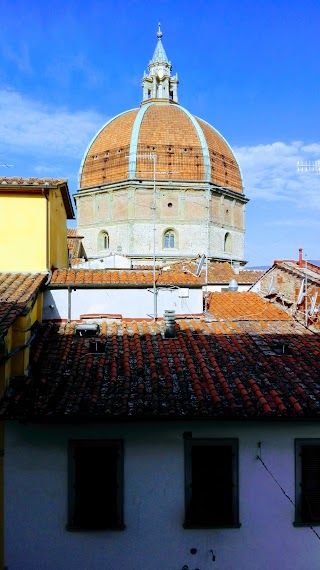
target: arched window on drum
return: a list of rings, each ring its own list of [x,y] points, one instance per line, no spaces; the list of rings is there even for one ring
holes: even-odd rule
[[[104,231],[101,231],[98,236],[98,251],[107,250],[109,250],[110,244],[109,240],[109,236],[108,232]]]
[[[165,249],[169,249],[176,248],[177,246],[177,238],[175,230],[169,229],[165,231],[163,241],[164,242],[163,245]]]
[[[232,251],[232,239],[231,234],[227,232],[224,237],[224,252],[227,253],[231,253]]]

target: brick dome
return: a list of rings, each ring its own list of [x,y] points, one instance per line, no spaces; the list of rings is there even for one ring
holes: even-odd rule
[[[195,181],[203,181],[241,193],[243,189],[241,176],[238,164],[229,145],[217,130],[203,120],[192,115],[175,101],[157,99],[143,102],[139,109],[130,110],[115,117],[103,126],[88,147],[80,168],[80,188],[94,188],[129,179],[153,179],[154,161],[149,158],[150,153],[156,154],[156,180]]]

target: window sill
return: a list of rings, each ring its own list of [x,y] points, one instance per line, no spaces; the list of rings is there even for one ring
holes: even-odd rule
[[[241,523],[227,524],[219,524],[213,525],[205,524],[201,524],[183,523],[183,525],[182,525],[184,529],[215,529],[213,528],[222,529],[232,529],[239,528],[241,527]]]
[[[65,528],[66,528],[67,531],[74,532],[97,532],[102,531],[100,532],[111,531],[121,531],[126,529],[126,525],[120,525],[109,527],[80,527],[67,524]]]
[[[295,521],[294,523],[293,521],[293,526],[296,527],[309,527],[309,529],[311,525],[313,527],[318,526],[319,528],[320,524],[320,521],[316,521],[304,522]]]

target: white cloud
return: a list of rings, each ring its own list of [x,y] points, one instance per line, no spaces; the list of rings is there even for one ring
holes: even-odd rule
[[[320,179],[315,172],[298,172],[297,166],[298,162],[314,161],[320,159],[320,143],[306,144],[300,141],[296,141],[291,143],[275,142],[271,144],[235,148],[234,151],[242,170],[245,188],[245,194],[250,198],[259,199],[267,201],[286,201],[300,209],[308,208],[320,209]]]
[[[7,89],[0,91],[0,110],[1,114],[0,131],[1,150],[10,148],[11,152],[39,155],[51,155],[53,162],[55,157],[81,158],[90,140],[107,119],[92,111],[78,111],[72,112],[66,109],[45,105],[27,98],[15,91]]]
[[[38,161],[33,166],[37,175],[54,174],[60,169],[70,172],[75,160],[78,169],[82,157],[88,144],[94,135],[108,119],[93,111],[72,111],[35,101],[13,90],[3,88],[0,92],[0,108],[1,116],[0,127],[1,155],[3,162],[10,161],[13,155],[27,156]],[[320,210],[320,177],[314,172],[297,172],[297,161],[314,161],[320,159],[320,143],[305,143],[301,141],[286,143],[279,141],[270,144],[241,147],[233,149],[242,169],[246,195],[251,199],[286,203],[294,207],[296,212],[307,208],[312,211]]]

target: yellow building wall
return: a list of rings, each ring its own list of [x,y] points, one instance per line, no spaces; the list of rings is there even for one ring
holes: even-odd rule
[[[8,385],[10,378],[14,376],[21,376],[25,374],[29,365],[30,348],[26,347],[18,351],[11,357],[3,361],[2,359],[16,349],[26,344],[30,338],[32,325],[37,321],[41,324],[42,320],[43,293],[39,293],[37,298],[33,306],[26,315],[17,317],[9,329],[4,340],[4,344],[0,346],[0,398]]]
[[[27,271],[36,272],[46,271],[47,267],[47,202],[46,197],[42,195],[12,194],[0,194],[0,271],[7,272],[23,272]]]
[[[49,207],[49,270],[53,267],[58,268],[68,268],[67,231],[67,217],[60,189],[51,189],[48,197]]]

